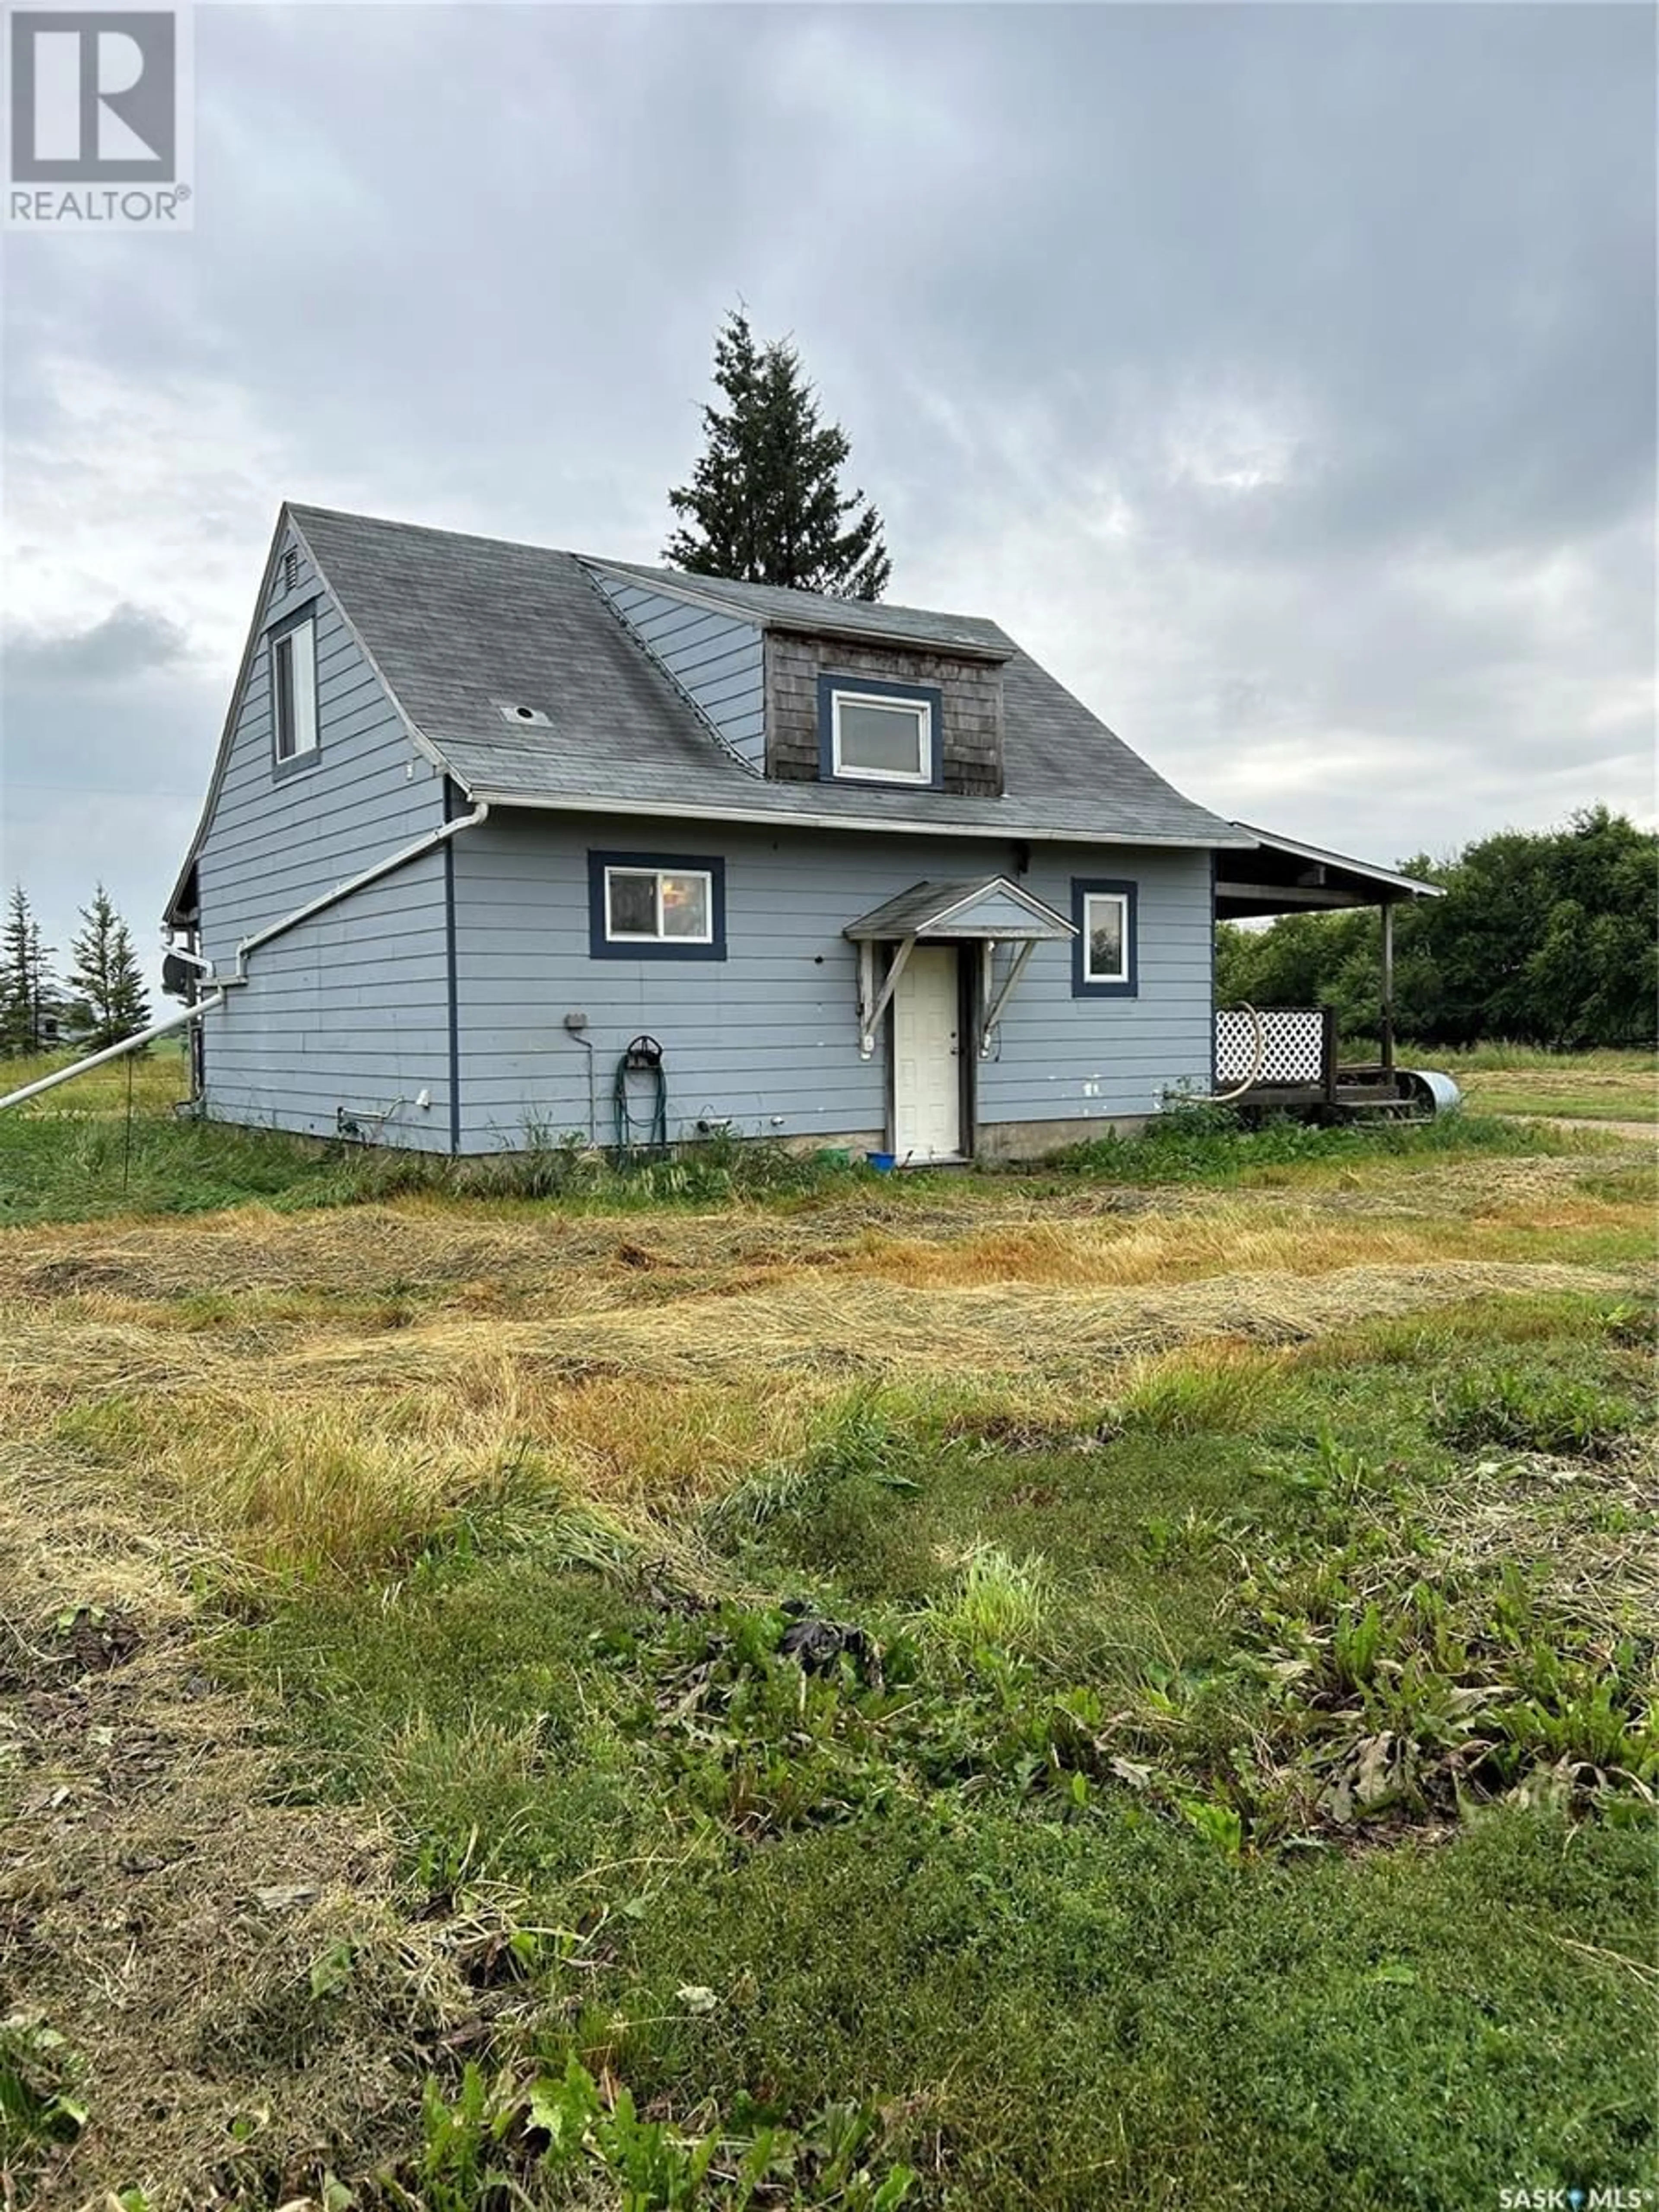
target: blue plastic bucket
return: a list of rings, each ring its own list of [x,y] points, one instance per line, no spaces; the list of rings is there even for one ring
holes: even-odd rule
[[[865,1156],[868,1164],[878,1172],[890,1172],[895,1168],[896,1156],[890,1152],[867,1152]]]

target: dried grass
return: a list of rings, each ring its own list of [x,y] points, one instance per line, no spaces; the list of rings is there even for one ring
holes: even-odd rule
[[[72,2160],[36,2189],[37,2206],[82,2204],[91,2191],[139,2186],[159,2212],[229,2201],[278,2203],[321,2178],[305,2166],[311,2144],[372,2166],[409,2140],[416,2120],[408,2087],[442,2037],[478,2008],[455,1968],[450,1930],[413,1920],[394,1877],[391,1839],[361,1812],[283,1804],[278,1776],[246,1709],[195,1674],[187,1642],[161,1636],[121,1673],[26,1688],[9,1705],[15,1812],[0,1842],[0,1918],[7,2008],[46,2017],[83,2069],[77,2087],[92,2116]],[[318,1995],[313,1970],[326,1961],[343,1970],[337,1990]]]
[[[884,1280],[918,1288],[961,1287],[1000,1281],[1041,1284],[1129,1285],[1290,1267],[1322,1272],[1360,1262],[1406,1265],[1445,1255],[1446,1234],[1306,1219],[1262,1224],[1260,1208],[1231,1202],[1195,1218],[1146,1216],[1133,1221],[1048,1222],[967,1235],[945,1243],[872,1238],[860,1255],[860,1269]]]
[[[483,1359],[508,1357],[526,1373],[555,1378],[608,1374],[645,1382],[734,1382],[765,1370],[903,1378],[930,1371],[1032,1369],[1060,1375],[1080,1375],[1104,1362],[1194,1338],[1226,1334],[1277,1342],[1322,1333],[1369,1316],[1401,1312],[1491,1293],[1620,1289],[1622,1277],[1576,1267],[1455,1261],[1437,1265],[1346,1267],[1316,1275],[1288,1270],[1234,1273],[1165,1286],[1139,1285],[1132,1299],[1099,1290],[1036,1290],[1016,1283],[927,1291],[866,1278],[798,1279],[779,1291],[682,1300],[664,1308],[489,1322],[445,1320],[368,1344],[325,1341],[269,1361],[265,1378],[276,1389],[362,1383],[455,1384]]]
[[[1308,1276],[1282,1269],[1121,1291],[1006,1285],[923,1291],[868,1276],[815,1273],[742,1294],[516,1319],[446,1312],[396,1333],[292,1334],[254,1359],[223,1340],[131,1324],[84,1327],[66,1339],[56,1316],[14,1312],[8,1393],[12,1419],[33,1413],[36,1443],[6,1455],[17,1500],[52,1466],[152,1545],[205,1547],[253,1570],[342,1575],[378,1571],[409,1555],[463,1510],[489,1510],[526,1497],[595,1503],[642,1537],[805,1448],[824,1405],[860,1380],[919,1395],[982,1385],[1024,1419],[1032,1401],[1112,1394],[1112,1370],[1181,1345],[1295,1345],[1368,1318],[1401,1315],[1492,1294],[1620,1289],[1620,1279],[1581,1268],[1453,1262],[1436,1266],[1352,1267]],[[1131,1379],[1151,1405],[1156,1377],[1143,1367]]]
[[[263,1730],[245,1703],[210,1685],[191,1632],[191,1578],[224,1560],[156,1522],[141,1490],[12,1446],[0,1470],[0,1788],[8,1817],[0,1832],[0,2011],[46,2018],[82,2067],[77,2089],[92,2117],[72,2159],[37,2181],[29,2200],[40,2208],[84,2205],[92,2191],[139,2186],[159,2212],[191,2212],[221,2201],[280,2203],[319,2177],[265,2160],[268,2142],[290,2159],[326,2142],[373,2166],[407,2140],[416,2122],[408,2090],[442,2037],[479,2008],[455,1967],[456,1929],[414,1919],[393,1876],[392,1842],[379,1823],[357,1809],[293,1806]],[[139,1643],[129,1663],[86,1674],[51,1628],[54,1613],[75,1607],[99,1608]],[[319,1961],[348,1951],[349,1968],[337,1991],[318,1999],[311,1972]]]
[[[1659,1518],[1659,1452],[1650,1436],[1630,1441],[1610,1457],[1595,1463],[1530,1453],[1504,1455],[1460,1468],[1456,1484],[1419,1490],[1413,1500],[1413,1530],[1432,1544],[1442,1578],[1449,1583],[1525,1561],[1533,1595],[1613,1638],[1632,1632],[1649,1634],[1659,1613],[1659,1548],[1654,1541]],[[1381,1597],[1410,1584],[1420,1553],[1391,1554],[1383,1547],[1367,1565],[1370,1581]]]
[[[1481,1257],[1495,1226],[1628,1220],[1632,1210],[1585,1199],[1581,1158],[1477,1162],[1390,1180],[1370,1172],[1299,1194],[1042,1193],[966,1183],[935,1206],[883,1195],[834,1210],[583,1218],[433,1200],[296,1217],[252,1209],[187,1220],[17,1231],[0,1236],[0,1583],[12,1820],[0,1849],[7,2004],[42,2009],[88,2058],[94,2127],[76,2166],[41,2202],[79,2202],[90,2186],[143,2185],[159,2206],[212,2203],[238,2114],[255,2116],[251,2144],[336,2142],[377,2163],[411,2122],[407,2084],[480,2001],[453,1972],[453,1930],[409,1921],[383,1835],[358,1813],[290,1807],[246,1711],[194,1674],[191,1588],[295,1570],[362,1582],[387,1574],[461,1512],[567,1505],[608,1544],[618,1528],[672,1551],[700,1507],[759,1471],[800,1462],[848,1389],[866,1380],[939,1417],[1060,1435],[1088,1402],[1178,1427],[1194,1395],[1252,1405],[1291,1351],[1353,1324],[1494,1296],[1623,1290],[1624,1277],[1573,1266],[1500,1264]],[[118,1613],[145,1638],[133,1665],[74,1683],[50,1644],[54,1616],[88,1605]],[[1551,1522],[1563,1574],[1627,1585],[1634,1547],[1596,1522],[1588,1500]],[[1487,1555],[1510,1540],[1516,1504],[1497,1477],[1455,1508],[1460,1540]],[[349,1937],[352,1973],[320,2009],[308,1998],[312,1966]],[[246,2200],[280,2202],[313,2178],[270,2171]],[[256,1897],[288,1885],[310,1893],[280,1911]]]

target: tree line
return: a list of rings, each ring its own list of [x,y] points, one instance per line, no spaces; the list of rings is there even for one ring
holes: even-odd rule
[[[0,938],[0,1054],[13,1057],[45,1052],[65,1043],[88,1052],[124,1041],[148,1026],[151,1017],[131,933],[100,882],[88,907],[80,909],[81,929],[71,940],[69,971],[61,976],[54,966],[58,948],[47,945],[22,884],[15,884],[9,895]]]
[[[1659,879],[1659,836],[1599,805],[1577,811],[1564,828],[1543,832],[1502,831],[1467,845],[1452,860],[1437,865],[1420,856],[1401,864],[1403,872],[1442,886],[1442,898],[1407,900],[1395,910],[1396,1032],[1421,1043],[1461,1046],[1495,1039],[1559,1048],[1649,1045],[1655,1041],[1659,988],[1656,885]],[[1377,1035],[1380,990],[1380,915],[1372,909],[1281,917],[1263,932],[1224,923],[1218,929],[1216,982],[1218,1004],[1331,1005],[1345,1036],[1359,1040]]]

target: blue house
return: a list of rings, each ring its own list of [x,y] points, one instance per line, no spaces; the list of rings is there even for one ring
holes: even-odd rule
[[[1367,903],[1414,886],[1224,821],[1177,793],[990,621],[837,600],[290,505],[281,513],[200,823],[167,907],[171,985],[205,1006],[193,1030],[195,1099],[208,1117],[460,1154],[521,1146],[532,1132],[680,1141],[718,1132],[884,1151],[914,1162],[1032,1154],[1158,1113],[1171,1091],[1208,1091],[1214,1080],[1212,944],[1218,884],[1287,902]]]

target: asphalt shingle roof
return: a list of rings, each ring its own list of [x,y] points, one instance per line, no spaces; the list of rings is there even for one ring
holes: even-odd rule
[[[1255,842],[1176,791],[992,623],[695,578],[572,554],[301,506],[288,510],[407,716],[474,799],[725,820],[796,821],[851,828],[1172,845],[1243,845]],[[819,625],[1004,653],[1005,793],[1000,799],[761,778],[731,755],[603,599],[590,566],[672,583],[763,623],[810,630]],[[548,726],[510,723],[496,703],[505,699],[544,711]]]
[[[1052,908],[1002,877],[990,876],[970,879],[924,881],[848,924],[842,934],[853,939],[876,939],[927,934],[934,926],[946,923],[994,893],[1028,911],[1030,937],[1042,939],[1074,934],[1070,924]],[[1000,933],[1011,939],[1018,933],[1012,929]]]
[[[981,618],[900,606],[886,602],[849,601],[802,591],[686,574],[666,568],[605,560],[593,565],[697,597],[736,615],[782,628],[927,645],[1006,659],[1018,649],[995,623]]]

